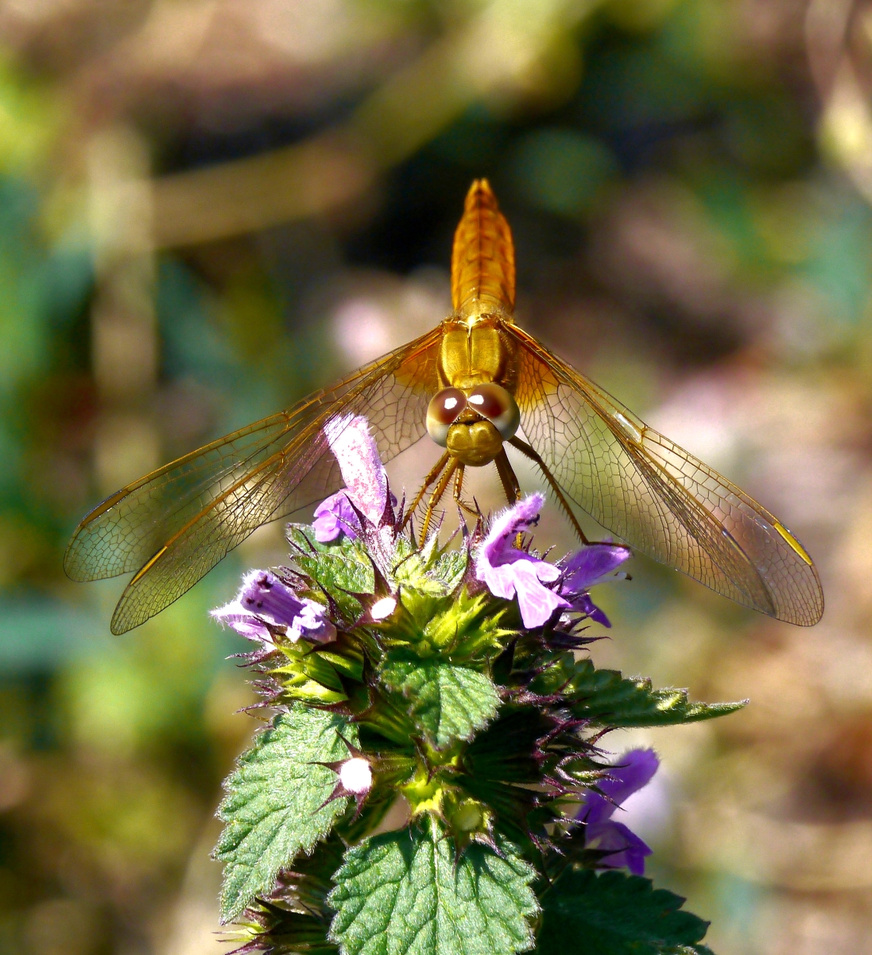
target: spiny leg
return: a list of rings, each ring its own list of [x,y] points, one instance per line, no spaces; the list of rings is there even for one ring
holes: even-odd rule
[[[582,530],[556,480],[541,457],[533,447],[516,436],[509,439],[509,443],[537,465],[548,483],[551,489],[573,526],[582,543],[586,544],[590,543]]]
[[[429,488],[436,484],[436,488],[430,496],[421,527],[421,541],[426,537],[433,514],[433,509],[444,493],[452,474],[457,468],[458,460],[446,451],[430,469],[412,503],[403,519],[403,528],[412,519],[412,515],[418,510]]]
[[[471,508],[462,500],[462,489],[465,471],[465,465],[459,462],[454,474],[454,478],[452,495],[455,502],[460,509],[471,512]]]
[[[515,474],[504,448],[502,448],[494,460],[508,503],[511,504],[520,500],[521,494],[520,484]]]
[[[453,496],[456,503],[461,510],[465,511],[475,519],[481,518],[481,512],[477,505],[474,507],[467,503],[462,498],[462,489],[465,472],[465,464],[459,463],[455,473]]]
[[[504,448],[502,448],[494,460],[507,500],[510,505],[520,500],[521,494],[520,484],[515,474]],[[523,534],[519,531],[516,537],[516,548],[521,549],[523,545]]]
[[[440,457],[436,463],[428,473],[410,506],[406,510],[403,522],[403,528],[409,522],[413,514],[416,512],[429,488],[435,483],[442,473],[452,456],[446,451]]]
[[[444,495],[450,481],[454,478],[453,496],[459,507],[474,517],[480,517],[479,512],[463,501],[461,496],[465,470],[465,466],[455,457],[446,451],[427,474],[420,488],[404,516],[403,525],[404,527],[421,505],[427,490],[433,487],[425,511],[420,532],[421,540],[425,538],[431,522],[433,513]]]
[[[463,473],[463,465],[454,457],[447,453],[443,457],[447,459],[450,458],[450,462],[443,466],[443,471],[431,495],[427,505],[419,538],[423,541],[426,537],[434,510],[443,496],[452,476],[459,474],[459,480],[462,485]]]

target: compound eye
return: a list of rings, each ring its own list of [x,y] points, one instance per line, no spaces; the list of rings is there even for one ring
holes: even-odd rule
[[[429,402],[427,414],[427,430],[434,442],[443,447],[447,446],[448,431],[451,426],[466,407],[467,399],[464,393],[457,388],[449,387],[438,392]]]
[[[520,421],[520,413],[514,397],[503,387],[495,383],[485,383],[477,386],[471,391],[467,399],[468,404],[479,414],[491,422],[504,440],[510,439],[517,431]]]

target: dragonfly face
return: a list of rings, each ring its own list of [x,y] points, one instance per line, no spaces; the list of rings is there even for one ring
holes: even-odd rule
[[[65,568],[72,579],[89,580],[134,573],[112,617],[112,632],[131,630],[178,598],[261,524],[286,517],[326,497],[342,483],[323,428],[338,415],[366,415],[385,462],[428,434],[444,450],[409,509],[424,508],[424,525],[451,484],[461,505],[465,467],[495,464],[508,500],[521,492],[505,449],[508,444],[534,463],[584,539],[572,512],[573,504],[636,549],[671,566],[741,604],[794,624],[813,625],[823,613],[823,595],[813,562],[796,538],[768,511],[723,477],[641,421],[637,416],[514,324],[515,270],[511,233],[486,180],[477,180],[468,193],[452,251],[452,314],[433,330],[292,407],[209,444],[117,491],[82,520],[66,552]]]
[[[482,466],[495,460],[503,448],[503,444],[514,436],[520,422],[520,413],[513,396],[499,384],[486,382],[463,390],[456,387],[445,388],[432,399],[428,407],[427,420],[428,433],[435,443],[448,449],[450,455],[464,465]]]

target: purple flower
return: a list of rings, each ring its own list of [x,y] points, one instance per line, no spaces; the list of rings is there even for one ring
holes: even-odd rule
[[[346,491],[342,490],[332,495],[319,504],[314,513],[313,527],[316,540],[321,543],[328,543],[340,537],[343,533],[351,539],[356,539],[359,535],[360,530],[358,516],[351,505]]]
[[[493,595],[507,599],[517,598],[524,626],[529,628],[544,625],[557,610],[570,607],[569,602],[547,585],[556,581],[562,574],[558,568],[515,547],[516,536],[536,524],[545,497],[540,493],[534,493],[501,513],[495,519],[476,556],[475,576],[485,584]]]
[[[586,824],[586,847],[609,853],[605,860],[610,867],[626,867],[636,876],[644,873],[644,859],[653,851],[625,825],[612,819],[613,815],[629,796],[641,789],[651,780],[659,765],[659,760],[652,749],[636,749],[624,753],[610,771],[609,776],[598,784],[599,793],[587,789],[575,818]]]
[[[316,539],[322,542],[335,540],[342,532],[353,538],[361,534],[360,522],[354,507],[373,525],[378,525],[384,515],[389,498],[387,476],[366,420],[363,416],[341,415],[329,420],[323,429],[329,444],[339,464],[346,488],[325,500],[316,510],[314,523]]]
[[[210,613],[215,619],[230,626],[246,638],[270,646],[274,645],[271,627],[284,627],[291,641],[296,642],[301,638],[313,643],[326,643],[336,639],[336,629],[326,616],[327,608],[307,598],[298,598],[294,592],[271,571],[255,570],[244,576],[242,587],[234,600]]]
[[[585,614],[605,626],[610,628],[610,623],[606,615],[593,602],[587,592],[594,585],[608,579],[616,579],[614,572],[619,565],[632,556],[632,552],[626,546],[607,543],[594,543],[585,546],[573,554],[563,563],[563,576],[558,588],[560,594],[567,602],[571,609]]]

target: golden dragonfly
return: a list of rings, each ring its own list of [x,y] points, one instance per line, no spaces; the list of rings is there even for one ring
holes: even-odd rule
[[[112,632],[122,633],[136,627],[180,597],[261,524],[289,516],[341,486],[338,463],[328,448],[324,425],[341,414],[366,416],[385,462],[428,434],[444,449],[408,511],[415,512],[427,495],[425,525],[450,484],[460,505],[465,468],[495,465],[509,501],[520,496],[519,484],[506,453],[507,444],[533,461],[585,540],[571,509],[572,503],[633,548],[684,573],[742,605],[798,625],[814,625],[823,613],[823,593],[813,562],[799,541],[767,510],[705,464],[641,421],[635,414],[551,352],[514,322],[515,266],[512,234],[486,179],[472,183],[454,239],[451,274],[453,312],[434,329],[293,406],[210,443],[118,490],[81,521],[64,556],[69,577],[87,581],[133,572],[111,619]]]

